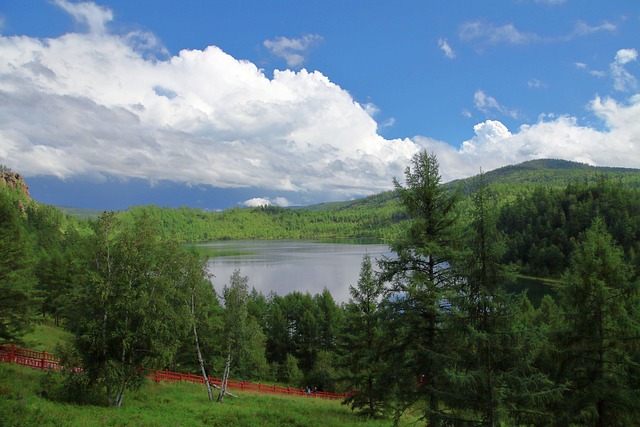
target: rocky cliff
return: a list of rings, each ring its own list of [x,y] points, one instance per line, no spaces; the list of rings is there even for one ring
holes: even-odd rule
[[[21,175],[14,172],[9,168],[0,164],[0,190],[6,189],[6,188],[15,190],[23,194],[26,198],[30,198],[29,191],[28,187]]]

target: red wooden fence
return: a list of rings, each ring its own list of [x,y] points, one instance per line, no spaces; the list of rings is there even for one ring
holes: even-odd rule
[[[60,369],[59,361],[55,357],[54,355],[45,351],[36,351],[17,347],[14,345],[10,345],[6,346],[0,346],[0,361],[10,363],[15,363],[38,369]]]
[[[329,399],[343,399],[347,396],[345,394],[317,391],[313,392],[309,392],[305,389],[287,387],[242,381],[228,380],[227,386],[231,389],[240,390],[246,390],[267,393],[314,397]],[[170,381],[175,382],[184,381],[204,384],[204,376],[189,374],[183,374],[166,370],[159,370],[150,372],[150,378],[155,381]],[[209,381],[219,387],[221,386],[221,379],[209,377]]]
[[[36,351],[17,347],[13,345],[4,346],[0,345],[0,362],[14,363],[31,367],[35,369],[51,369],[58,370],[62,368],[58,361],[53,354],[42,351]],[[306,389],[294,388],[243,381],[228,380],[227,388],[238,390],[287,395],[314,397],[329,399],[343,399],[347,396],[343,394],[318,391],[309,393]],[[186,374],[165,370],[150,371],[149,377],[156,382],[162,381],[179,382],[183,381],[188,382],[204,384],[204,377],[199,375],[195,375],[188,373]],[[210,382],[220,387],[222,379],[209,377]]]

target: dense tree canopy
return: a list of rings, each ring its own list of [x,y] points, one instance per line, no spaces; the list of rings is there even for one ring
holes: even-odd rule
[[[159,241],[155,226],[147,216],[138,217],[133,226],[120,227],[114,213],[105,213],[94,224],[95,235],[87,243],[87,274],[76,286],[73,293],[73,304],[69,307],[67,325],[75,336],[75,345],[80,355],[81,367],[92,383],[105,386],[110,405],[120,406],[126,389],[137,386],[148,368],[159,368],[171,361],[178,349],[180,338],[188,333],[191,319],[189,303],[193,287],[202,281],[204,272],[201,264],[195,256],[185,251],[178,242]]]
[[[35,296],[34,287],[36,282],[31,267],[32,258],[28,239],[19,218],[19,213],[15,205],[15,200],[0,190],[0,340],[14,340],[20,337],[30,325],[35,314],[35,307],[38,302]]]

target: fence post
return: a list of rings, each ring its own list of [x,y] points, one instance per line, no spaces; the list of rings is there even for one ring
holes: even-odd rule
[[[43,351],[42,353],[41,364],[41,369],[45,369],[46,352],[47,351]]]
[[[10,361],[10,363],[14,363],[15,359],[15,344],[11,344]]]

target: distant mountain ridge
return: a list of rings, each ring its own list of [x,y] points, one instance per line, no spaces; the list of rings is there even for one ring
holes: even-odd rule
[[[563,169],[567,170],[572,169],[577,169],[604,172],[640,172],[640,169],[617,167],[595,166],[583,163],[576,162],[559,159],[536,159],[527,161],[514,165],[508,165],[486,173],[486,174],[508,172],[508,171],[529,170],[558,169]]]
[[[611,179],[619,180],[623,184],[635,188],[640,188],[640,169],[617,167],[595,166],[582,163],[558,159],[536,159],[513,165],[504,166],[484,173],[484,178],[489,185],[507,187],[503,189],[509,194],[509,188],[516,189],[529,188],[537,186],[557,187],[564,187],[573,181],[595,181],[598,176],[605,176]],[[479,175],[468,178],[449,182],[444,185],[451,189],[459,187],[463,193],[468,194],[473,192],[473,184]]]
[[[571,182],[580,181],[594,181],[597,176],[606,176],[632,188],[640,188],[640,169],[631,168],[594,166],[582,163],[558,159],[537,159],[495,169],[484,173],[485,181],[491,186],[495,186],[497,191],[503,194],[511,194],[539,186],[562,188]],[[381,209],[397,207],[399,202],[394,191],[386,191],[370,196],[352,200],[320,203],[313,205],[292,207],[289,209],[299,209],[311,211],[335,211]],[[15,173],[5,166],[0,165],[0,189],[7,188],[20,192],[29,199],[29,188],[19,173]],[[464,194],[473,194],[477,175],[468,178],[451,181],[443,184],[446,188],[453,190],[457,188]],[[65,213],[78,217],[97,217],[103,210],[75,208],[56,206]]]
[[[594,166],[582,163],[558,159],[536,159],[502,167],[483,173],[487,185],[500,187],[500,191],[508,194],[542,185],[543,186],[559,188],[566,187],[569,183],[577,181],[595,181],[597,176],[607,176],[633,188],[640,188],[640,169],[617,167]],[[398,203],[393,190],[351,201],[331,202],[302,207],[302,209],[314,210],[351,209],[366,206],[385,205],[389,203]],[[450,190],[460,189],[463,194],[472,194],[479,174],[468,178],[455,180],[442,184]]]

